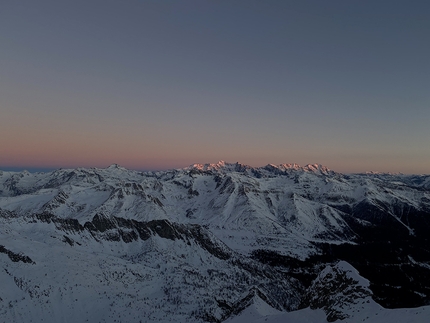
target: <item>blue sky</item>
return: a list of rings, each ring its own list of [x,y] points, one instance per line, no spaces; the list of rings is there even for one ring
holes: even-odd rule
[[[105,167],[113,163],[136,169],[164,169],[222,160],[260,166],[270,163],[321,163],[336,171],[355,172],[372,170],[411,173],[430,173],[430,62],[430,3],[422,1],[70,1],[5,1],[0,6],[0,166],[34,168],[79,167]]]

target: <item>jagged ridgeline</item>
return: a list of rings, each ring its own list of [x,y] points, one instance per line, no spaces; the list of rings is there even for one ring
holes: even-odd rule
[[[375,173],[346,175],[334,172],[320,165],[268,165],[260,168],[221,162],[217,164],[193,165],[184,169],[156,172],[137,172],[114,165],[104,169],[61,169],[48,173],[0,172],[0,282],[3,290],[0,296],[0,320],[7,322],[186,322],[240,322],[247,314],[254,317],[317,313],[323,313],[321,320],[361,321],[371,314],[387,317],[393,313],[383,308],[416,308],[416,318],[429,317],[430,291],[430,177],[422,175],[380,174]]]

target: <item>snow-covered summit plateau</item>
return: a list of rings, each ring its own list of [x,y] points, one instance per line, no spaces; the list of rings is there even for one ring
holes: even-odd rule
[[[155,172],[140,172],[127,169],[115,164],[103,169],[93,168],[61,169],[46,173],[12,172],[0,171],[0,285],[0,321],[19,322],[260,322],[320,322],[341,320],[347,322],[387,322],[395,317],[410,322],[426,322],[430,320],[430,244],[430,176],[374,173],[356,174],[341,174],[320,165],[300,166],[296,164],[269,165],[256,168],[241,164],[221,162],[214,164],[195,164],[183,169]]]

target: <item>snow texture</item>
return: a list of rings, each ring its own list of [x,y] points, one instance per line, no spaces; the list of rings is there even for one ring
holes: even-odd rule
[[[385,309],[373,300],[369,284],[348,262],[329,263],[317,273],[309,287],[285,270],[258,261],[251,255],[258,250],[264,250],[303,261],[319,252],[318,243],[339,244],[356,244],[358,237],[355,227],[369,227],[389,217],[413,236],[421,229],[408,216],[414,212],[430,212],[430,177],[371,173],[347,175],[334,172],[321,165],[299,166],[295,164],[271,165],[255,168],[237,163],[231,164],[222,161],[216,164],[195,164],[187,168],[160,172],[137,172],[115,165],[102,169],[61,169],[47,173],[11,172],[0,171],[0,322],[227,322],[231,323],[284,322],[326,322],[330,317],[348,322],[430,322],[430,308]],[[352,211],[363,205],[370,206],[376,210],[371,217],[358,216]],[[335,277],[343,277],[349,284],[326,291]],[[428,262],[411,258],[409,262],[427,269]],[[302,309],[303,299],[307,299],[310,305]]]

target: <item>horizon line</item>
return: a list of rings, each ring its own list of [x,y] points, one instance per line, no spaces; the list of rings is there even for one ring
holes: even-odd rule
[[[62,169],[76,169],[80,168],[89,169],[105,169],[110,167],[114,165],[125,168],[125,169],[140,172],[159,172],[175,170],[182,169],[196,165],[215,165],[219,163],[224,161],[221,160],[217,163],[193,163],[183,167],[174,167],[158,169],[153,168],[149,169],[140,168],[123,166],[117,163],[113,163],[108,166],[104,167],[96,166],[75,166],[43,167],[33,166],[29,167],[23,166],[0,166],[0,171],[9,172],[20,172],[27,171],[30,173],[47,173]],[[253,166],[237,162],[229,163],[231,162],[225,162],[225,164],[239,164],[251,167],[252,168],[261,168],[270,165],[280,166],[281,165],[296,165],[300,167],[312,166],[317,165],[328,168],[328,170],[343,174],[384,174],[407,175],[430,175],[430,174],[426,173],[407,173],[401,172],[379,171],[372,170],[362,171],[350,171],[346,172],[342,171],[337,171],[333,169],[322,164],[314,163],[313,164],[309,163],[303,166],[299,164],[295,163],[284,163],[276,165],[277,164],[270,163],[260,166]]]

